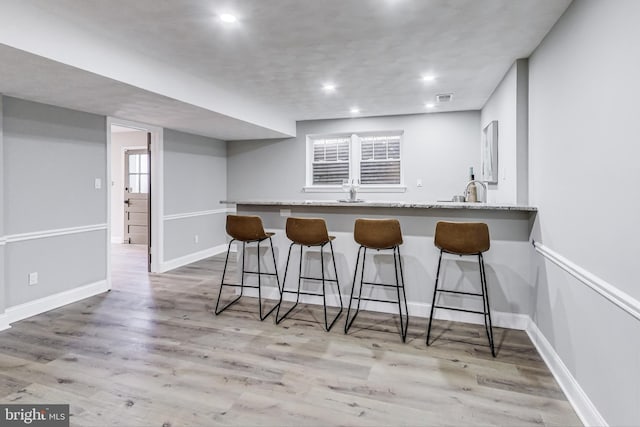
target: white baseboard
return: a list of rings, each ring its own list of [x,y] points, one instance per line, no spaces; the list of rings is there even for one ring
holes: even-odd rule
[[[10,324],[63,306],[110,290],[107,280],[102,280],[97,282],[82,286],[18,305],[6,308],[5,313],[6,323]],[[2,326],[2,319],[0,319],[0,329]]]
[[[563,362],[552,346],[530,317],[526,331],[531,340],[561,388],[580,419],[585,426],[608,426],[607,423]]]
[[[0,331],[2,331],[10,328],[11,326],[8,319],[7,315],[5,313],[1,313],[3,314],[0,314]]]
[[[201,260],[222,253],[226,253],[228,245],[226,244],[222,244],[200,251],[196,252],[180,257],[169,260],[162,263],[160,267],[160,273],[163,273]],[[232,250],[233,252],[233,245]]]

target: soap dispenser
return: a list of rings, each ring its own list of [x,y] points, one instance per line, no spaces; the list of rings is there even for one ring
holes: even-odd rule
[[[477,192],[477,187],[474,181],[475,179],[474,173],[473,171],[473,167],[470,167],[469,171],[470,177],[470,179],[469,183],[466,188],[466,202],[476,202],[478,201]]]

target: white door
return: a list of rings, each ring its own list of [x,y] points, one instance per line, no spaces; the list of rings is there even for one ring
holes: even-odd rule
[[[149,204],[150,182],[149,166],[150,166],[148,150],[126,150],[125,155],[125,198],[124,202],[125,206],[124,213],[124,243],[149,245]]]

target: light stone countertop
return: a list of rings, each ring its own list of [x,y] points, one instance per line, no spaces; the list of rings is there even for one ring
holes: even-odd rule
[[[427,209],[458,209],[504,211],[514,211],[537,212],[537,208],[532,206],[509,204],[481,203],[453,202],[442,201],[434,202],[417,202],[364,200],[356,202],[352,202],[344,200],[241,200],[237,201],[220,201],[221,204],[240,205],[267,206],[307,206],[330,207],[341,207],[404,208]]]

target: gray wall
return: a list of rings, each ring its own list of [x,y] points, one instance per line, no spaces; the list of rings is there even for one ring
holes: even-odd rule
[[[227,151],[225,142],[213,139],[165,129],[164,134],[164,216],[177,215],[224,209],[226,207],[218,202],[227,198]],[[226,216],[223,212],[177,219],[164,220],[164,260],[168,261],[226,243],[226,237],[224,225]],[[195,243],[194,237],[197,233],[200,242]]]
[[[303,193],[305,184],[306,138],[307,134],[323,134],[388,130],[404,130],[403,149],[403,171],[407,193],[362,193],[364,199],[420,201],[450,200],[454,194],[462,194],[468,178],[468,167],[472,166],[479,171],[480,112],[467,112],[445,113],[332,120],[303,121],[297,123],[297,137],[283,140],[230,142],[228,146],[228,196],[230,200],[263,199],[283,199],[287,200],[344,198],[345,194],[341,192],[331,193]],[[423,188],[416,187],[417,178],[423,179]]]
[[[4,312],[6,288],[5,282],[6,278],[5,259],[5,246],[3,245],[4,229],[4,212],[5,208],[4,199],[4,162],[3,121],[3,106],[4,100],[2,95],[0,93],[0,165],[2,165],[2,169],[0,171],[0,246],[0,318]],[[0,321],[0,329],[2,326]]]
[[[496,88],[485,104],[481,112],[481,128],[484,129],[491,121],[498,120],[498,183],[489,185],[489,202],[528,204],[528,92],[528,60],[519,58],[513,65]]]
[[[609,2],[583,0],[574,2],[530,59],[529,115],[530,171],[530,198],[541,210],[532,236],[551,249],[636,299],[640,299],[640,289],[637,285],[637,258],[640,253],[639,202],[635,186],[638,176],[640,122],[638,112],[640,55],[637,46],[640,35],[640,2],[633,0]],[[640,418],[640,322],[621,310],[556,266],[538,256],[534,284],[537,288],[535,321],[570,371],[610,425],[638,425]]]
[[[4,234],[11,235],[106,223],[106,121],[104,117],[4,96],[3,121],[2,125],[4,138],[2,171],[4,195],[3,205],[4,217]],[[5,245],[5,286],[6,306],[9,307],[80,286],[106,279],[106,230],[12,242]],[[29,272],[39,272],[39,284],[28,287]],[[100,178],[104,185],[98,190],[94,188],[95,178]]]

